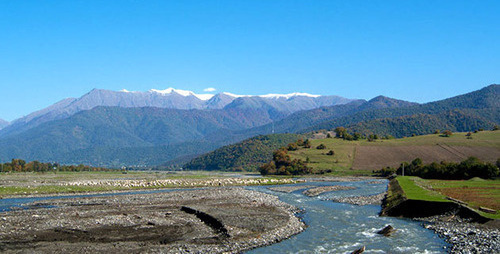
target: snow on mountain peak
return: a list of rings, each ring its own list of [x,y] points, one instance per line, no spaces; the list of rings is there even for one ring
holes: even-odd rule
[[[280,98],[284,98],[288,99],[294,97],[300,96],[309,97],[314,97],[312,98],[320,97],[320,95],[311,95],[313,94],[294,92],[296,93],[284,94],[273,94],[261,95],[258,97],[269,98],[275,98],[273,99]]]
[[[164,90],[151,89],[150,92],[159,93],[157,94],[165,95],[174,93],[178,94],[182,96],[194,96],[202,100],[208,100],[214,96],[213,94],[197,94],[191,91],[178,89],[170,88],[168,88]]]
[[[162,95],[169,95],[173,93],[183,96],[187,97],[188,96],[194,96],[204,101],[211,99],[215,94],[197,94],[192,91],[187,90],[175,89],[170,87],[164,90],[154,89],[150,89],[149,92],[152,93],[156,93]],[[319,95],[314,95],[306,93],[294,92],[295,93],[283,94],[273,94],[259,95],[255,95],[255,97],[258,97],[272,99],[281,99],[279,98],[289,99],[293,97],[297,97],[299,96],[316,98],[321,96]],[[221,93],[235,98],[244,97],[254,97],[254,95],[239,95],[227,92],[223,92]],[[135,92],[123,89],[119,92],[129,93],[133,93]]]

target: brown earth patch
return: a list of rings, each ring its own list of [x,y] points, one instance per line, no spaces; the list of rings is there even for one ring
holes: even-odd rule
[[[480,206],[484,206],[496,210],[500,210],[500,203],[498,199],[493,196],[495,195],[489,192],[498,189],[495,187],[457,187],[455,188],[444,188],[436,189],[440,192],[445,195],[465,202],[471,204],[473,204],[474,208],[478,208]]]
[[[470,156],[474,156],[479,158],[484,161],[495,162],[500,156],[500,148],[494,147],[477,147],[451,146],[441,144],[437,145],[417,146],[358,146],[356,150],[355,157],[352,168],[355,169],[374,170],[383,168],[388,166],[393,167],[398,167],[401,162],[405,161],[409,162],[416,158],[421,158],[424,163],[438,162],[443,161],[458,162],[463,160]]]

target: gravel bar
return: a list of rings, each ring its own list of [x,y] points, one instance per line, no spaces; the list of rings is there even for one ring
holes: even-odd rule
[[[376,195],[362,196],[341,197],[336,197],[328,199],[334,201],[332,202],[345,203],[362,206],[365,205],[378,205],[382,204],[382,200],[383,200],[386,194],[385,192]]]
[[[469,219],[461,218],[452,214],[442,215],[424,218],[416,218],[415,220],[422,221],[425,228],[432,230],[440,236],[444,238],[446,242],[451,243],[451,248],[448,253],[500,253],[500,233],[498,221],[492,221],[494,225],[471,223]]]
[[[188,190],[161,193],[126,195],[103,197],[71,198],[48,200],[31,203],[25,207],[32,209],[21,209],[0,213],[0,253],[69,253],[73,252],[92,253],[236,253],[277,242],[299,233],[305,229],[305,224],[294,215],[300,210],[279,200],[276,196],[235,187]],[[223,225],[224,231],[214,229],[213,225]],[[208,218],[216,222],[206,222],[203,218]]]
[[[336,191],[343,190],[349,190],[356,189],[355,187],[338,185],[333,185],[335,186],[323,186],[309,189],[304,191],[303,194],[310,197],[317,196],[326,192]]]

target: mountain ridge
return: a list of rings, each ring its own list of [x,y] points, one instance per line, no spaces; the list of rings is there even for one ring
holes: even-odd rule
[[[37,126],[42,123],[66,118],[84,110],[89,110],[99,106],[114,106],[127,108],[144,107],[173,108],[171,109],[202,109],[207,110],[228,108],[247,107],[254,108],[257,106],[265,107],[268,112],[278,118],[283,117],[296,111],[315,108],[327,105],[333,105],[347,103],[352,100],[338,96],[322,96],[303,93],[259,95],[255,96],[243,95],[236,95],[226,92],[215,94],[196,94],[191,91],[169,88],[164,90],[151,89],[145,92],[133,92],[125,90],[119,91],[114,91],[102,89],[93,89],[79,98],[66,98],[50,106],[15,120],[9,125],[0,131],[0,137],[4,137],[22,132],[29,129]],[[233,102],[239,105],[231,105]],[[243,105],[246,103],[250,105]]]

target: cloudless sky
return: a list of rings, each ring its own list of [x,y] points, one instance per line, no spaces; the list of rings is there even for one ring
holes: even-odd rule
[[[82,0],[41,1],[1,0],[0,5],[0,118],[12,120],[52,104],[66,97],[79,97],[94,88],[140,91],[172,87],[201,93],[208,87],[237,94],[256,94],[302,92],[366,99],[381,95],[418,102],[438,100],[479,89],[493,83],[500,83],[500,1],[446,1],[306,0],[302,1],[284,0],[172,1]]]

